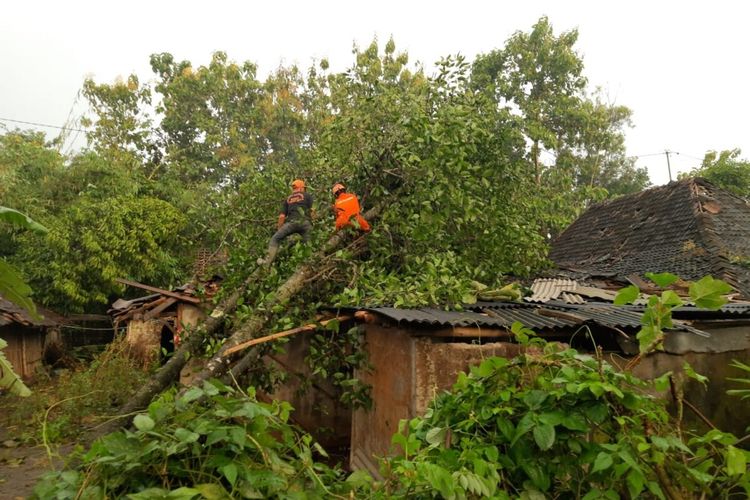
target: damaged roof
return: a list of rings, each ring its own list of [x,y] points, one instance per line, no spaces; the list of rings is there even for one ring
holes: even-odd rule
[[[15,323],[25,326],[40,327],[51,327],[64,323],[64,318],[53,312],[37,306],[37,312],[40,317],[34,319],[27,310],[6,299],[0,294],[0,326],[4,326]]]
[[[724,280],[746,297],[750,297],[750,205],[745,200],[715,186],[703,179],[695,178],[675,182],[595,205],[583,214],[553,242],[549,257],[561,269],[592,274],[612,274],[623,277],[651,272],[669,272],[688,280],[696,280],[708,275]]]

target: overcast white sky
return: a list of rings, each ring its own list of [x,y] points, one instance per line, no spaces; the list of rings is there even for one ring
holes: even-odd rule
[[[208,63],[212,52],[223,49],[235,61],[251,60],[259,65],[261,77],[280,64],[296,63],[304,67],[325,56],[337,71],[352,64],[351,44],[367,45],[376,36],[384,43],[392,34],[398,49],[408,51],[411,61],[422,61],[428,69],[441,56],[460,53],[468,57],[497,48],[515,31],[527,31],[543,14],[548,16],[556,32],[579,28],[578,52],[582,55],[590,85],[603,87],[611,102],[631,107],[635,127],[627,132],[628,155],[652,155],[668,149],[680,154],[671,156],[673,176],[698,165],[707,149],[742,148],[744,158],[750,157],[750,92],[748,88],[748,35],[750,6],[747,2],[713,1],[532,1],[514,2],[465,0],[458,2],[430,1],[287,1],[283,2],[197,1],[43,1],[5,2],[0,17],[0,118],[63,125],[72,107],[76,116],[86,110],[83,102],[73,105],[84,78],[89,75],[105,83],[134,72],[143,80],[150,79],[149,54],[170,51],[176,58],[191,60],[195,66]],[[641,156],[638,164],[648,167],[653,184],[668,182],[665,155]]]

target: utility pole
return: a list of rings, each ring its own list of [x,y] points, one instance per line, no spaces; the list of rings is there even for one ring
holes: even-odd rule
[[[668,169],[669,181],[672,182],[671,168],[670,161],[670,154],[679,154],[665,149],[664,154],[666,155],[667,165]]]

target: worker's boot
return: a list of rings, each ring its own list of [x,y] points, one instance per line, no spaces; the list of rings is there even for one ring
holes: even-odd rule
[[[269,266],[274,261],[279,249],[279,246],[269,246],[266,258],[258,258],[257,263],[259,265],[265,266]]]

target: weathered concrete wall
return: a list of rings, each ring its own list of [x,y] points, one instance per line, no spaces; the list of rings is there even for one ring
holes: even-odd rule
[[[126,337],[126,341],[130,347],[131,355],[140,360],[146,365],[150,364],[157,359],[161,349],[161,333],[163,326],[159,320],[132,319],[128,323]]]
[[[28,379],[34,375],[36,371],[42,364],[44,339],[45,333],[43,329],[25,327],[20,325],[8,325],[0,328],[0,336],[9,344],[3,351],[3,352],[17,374],[23,378]]]
[[[468,370],[470,366],[478,364],[488,357],[500,357],[513,358],[521,352],[518,344],[499,342],[480,344],[475,344],[448,342],[443,343],[427,337],[415,338],[415,367],[414,414],[409,417],[423,414],[435,396],[442,392],[450,390],[456,381],[459,372]]]
[[[668,332],[665,341],[665,350],[673,354],[700,353],[718,353],[730,351],[741,351],[750,349],[750,325],[740,326],[732,326],[722,327],[718,322],[707,322],[703,323],[695,322],[695,327],[710,334],[708,338],[702,337],[689,332]]]
[[[691,403],[716,426],[722,430],[742,436],[750,423],[750,401],[727,395],[726,391],[733,388],[739,388],[739,384],[726,379],[732,377],[748,377],[744,372],[729,365],[735,358],[746,364],[750,363],[750,350],[719,353],[687,353],[680,356],[666,353],[654,353],[645,357],[633,370],[633,374],[644,379],[653,379],[669,371],[679,374],[683,372],[683,366],[686,361],[700,374],[707,376],[709,380],[705,388],[699,382],[686,378],[684,398]],[[686,427],[691,428],[705,429],[705,426],[698,416],[685,407],[684,416]],[[670,392],[661,395],[672,405],[673,401]],[[616,357],[611,361],[617,365],[624,365],[622,358]]]
[[[287,380],[276,388],[270,397],[291,403],[295,410],[292,415],[294,422],[311,434],[325,447],[330,448],[345,447],[349,445],[351,428],[351,410],[339,402],[340,392],[331,382],[315,380],[309,387],[305,387],[313,377],[310,369],[305,360],[309,352],[309,334],[303,333],[291,337],[289,342],[285,345],[285,353],[267,356],[263,362],[274,364],[288,375]]]

